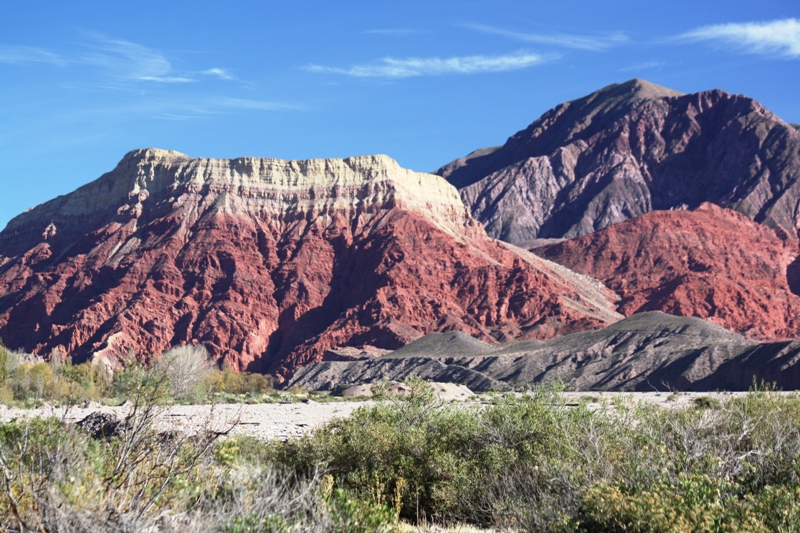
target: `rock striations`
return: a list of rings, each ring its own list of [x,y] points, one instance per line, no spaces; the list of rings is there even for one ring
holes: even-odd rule
[[[583,235],[648,212],[683,207],[694,208],[707,201],[738,211],[752,219],[796,236],[800,214],[800,132],[750,98],[714,90],[686,95],[636,78],[625,83],[610,86],[585,97],[559,105],[510,138],[503,146],[481,150],[448,164],[436,172],[458,187],[473,216],[484,224],[490,236],[519,244],[539,238],[567,238]]]
[[[320,363],[303,368],[294,375],[289,385],[326,390],[345,387],[355,383],[372,383],[387,379],[400,380],[413,373],[434,381],[464,383],[475,391],[500,390],[557,381],[574,390],[676,391],[749,390],[754,380],[772,383],[785,390],[800,388],[800,341],[787,342],[758,343],[698,318],[673,316],[659,312],[643,312],[599,330],[572,334],[546,341],[522,341],[478,353],[463,353],[463,341],[454,344],[444,337],[425,337],[392,354],[366,361]],[[425,349],[416,351],[416,345],[420,345]]]
[[[300,161],[247,158],[229,160],[193,159],[177,152],[149,149],[129,152],[114,170],[84,187],[32,209],[12,220],[0,235],[0,336],[9,346],[47,355],[55,348],[80,360],[99,354],[118,359],[132,351],[144,357],[182,343],[200,343],[235,368],[272,372],[283,379],[299,366],[321,360],[326,350],[347,346],[395,349],[429,332],[460,330],[487,342],[519,337],[542,338],[601,326],[618,320],[610,292],[598,283],[520,249],[487,238],[483,227],[470,217],[455,188],[437,176],[410,172],[386,156]]]
[[[595,277],[621,296],[617,310],[628,316],[642,311],[659,310],[670,314],[703,318],[754,339],[771,340],[797,338],[800,331],[800,268],[798,242],[780,229],[776,231],[754,222],[737,212],[706,203],[695,210],[656,211],[611,226],[591,234],[535,249],[536,253],[578,272]]]

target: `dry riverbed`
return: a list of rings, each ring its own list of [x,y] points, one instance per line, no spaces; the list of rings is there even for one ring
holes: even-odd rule
[[[359,407],[372,405],[375,401],[347,401],[319,403],[311,401],[290,403],[191,405],[179,405],[160,408],[156,423],[158,430],[177,430],[195,432],[206,428],[221,431],[234,426],[232,434],[245,434],[265,439],[276,438],[284,439],[298,437],[331,420],[348,416]],[[718,400],[748,394],[743,392],[690,393],[648,392],[638,393],[616,392],[593,392],[564,392],[563,397],[569,406],[575,406],[586,401],[590,409],[613,408],[616,402],[642,402],[668,408],[679,408],[692,406],[701,398],[708,397]],[[55,408],[47,405],[34,409],[24,409],[0,405],[0,421],[41,416],[55,416],[69,422],[76,422],[95,412],[111,413],[121,419],[131,411],[129,406],[109,406],[95,405],[87,407]],[[478,405],[489,400],[488,396],[480,395],[457,403],[465,405]],[[780,394],[798,394],[793,391]]]

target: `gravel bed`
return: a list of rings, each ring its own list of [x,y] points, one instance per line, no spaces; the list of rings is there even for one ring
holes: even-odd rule
[[[235,424],[232,435],[246,434],[265,439],[277,438],[281,439],[296,438],[333,419],[346,417],[360,407],[374,405],[375,401],[363,401],[319,403],[311,401],[291,403],[192,405],[178,405],[161,408],[155,426],[160,430],[180,430],[194,433],[206,428],[222,432]],[[700,397],[712,397],[718,400],[748,394],[744,392],[603,392],[590,391],[586,392],[564,392],[563,396],[570,407],[587,400],[589,409],[613,408],[614,401],[642,402],[668,408],[682,408],[692,406]],[[34,409],[22,409],[0,405],[0,421],[39,416],[56,416],[68,422],[76,422],[95,412],[111,413],[121,419],[129,413],[130,407],[125,405],[116,407],[95,404],[86,407],[56,408],[47,405]],[[465,405],[479,405],[489,399],[484,395],[472,397],[467,401],[458,403]],[[783,392],[779,394],[797,394],[797,392]]]
[[[155,427],[160,430],[179,430],[193,433],[206,428],[221,432],[235,424],[232,434],[246,434],[265,439],[276,438],[286,439],[300,436],[318,426],[336,418],[347,417],[359,407],[373,403],[368,401],[353,402],[262,404],[179,405],[160,408]],[[24,409],[0,406],[0,421],[40,416],[55,416],[63,419],[67,422],[76,422],[95,412],[111,413],[121,419],[130,412],[130,407],[125,405],[116,407],[96,405],[87,407],[57,408],[45,405],[36,409]]]

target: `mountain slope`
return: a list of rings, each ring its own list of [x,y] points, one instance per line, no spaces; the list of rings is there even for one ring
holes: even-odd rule
[[[600,284],[514,247],[488,239],[481,225],[470,218],[455,189],[439,177],[407,171],[385,156],[299,161],[247,158],[230,160],[196,159],[174,152],[150,149],[130,152],[113,171],[74,192],[34,208],[12,220],[0,236],[0,335],[9,346],[47,355],[56,348],[79,361],[96,355],[119,358],[132,351],[142,358],[181,343],[200,343],[235,368],[268,371],[283,379],[301,365],[320,360],[326,349],[350,345],[395,349],[431,331],[462,330],[487,342],[524,336],[545,338],[566,332],[598,327],[617,320],[609,292]]]
[[[699,318],[671,316],[660,312],[646,312],[634,315],[600,330],[572,334],[546,341],[520,341],[475,356],[462,356],[457,348],[449,353],[446,339],[429,338],[430,354],[416,353],[408,357],[387,355],[367,361],[324,363],[308,366],[297,372],[289,383],[311,390],[318,389],[329,390],[358,383],[369,383],[388,378],[400,380],[415,372],[438,381],[465,383],[475,391],[498,390],[550,382],[561,382],[570,390],[690,390],[699,391],[722,390],[748,390],[754,380],[772,382],[786,390],[800,389],[800,341],[764,343],[760,344]]]
[[[774,228],[782,228],[796,237],[800,197],[800,132],[750,98],[715,90],[685,95],[639,79],[613,85],[582,98],[559,105],[513,136],[502,147],[479,151],[435,171],[458,187],[473,216],[484,224],[490,236],[519,244],[539,238],[567,238],[583,235],[648,212],[683,207],[694,208],[707,201],[736,210],[754,220]]]
[[[642,311],[660,310],[671,314],[703,318],[756,339],[769,340],[796,338],[800,329],[800,297],[796,293],[800,287],[800,245],[782,230],[776,231],[754,222],[736,212],[706,203],[694,211],[656,211],[613,225],[591,234],[534,249],[536,253],[578,272],[595,277],[621,296],[617,310],[628,316]]]

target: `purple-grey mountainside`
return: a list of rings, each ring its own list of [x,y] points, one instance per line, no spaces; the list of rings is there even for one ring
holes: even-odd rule
[[[558,105],[499,147],[478,150],[435,171],[456,186],[475,218],[483,222],[490,236],[520,245],[539,238],[569,238],[583,235],[654,210],[694,208],[707,201],[738,211],[757,222],[783,229],[796,238],[800,216],[800,132],[751,98],[715,90],[686,95],[636,78],[625,83],[612,85],[582,98]]]

